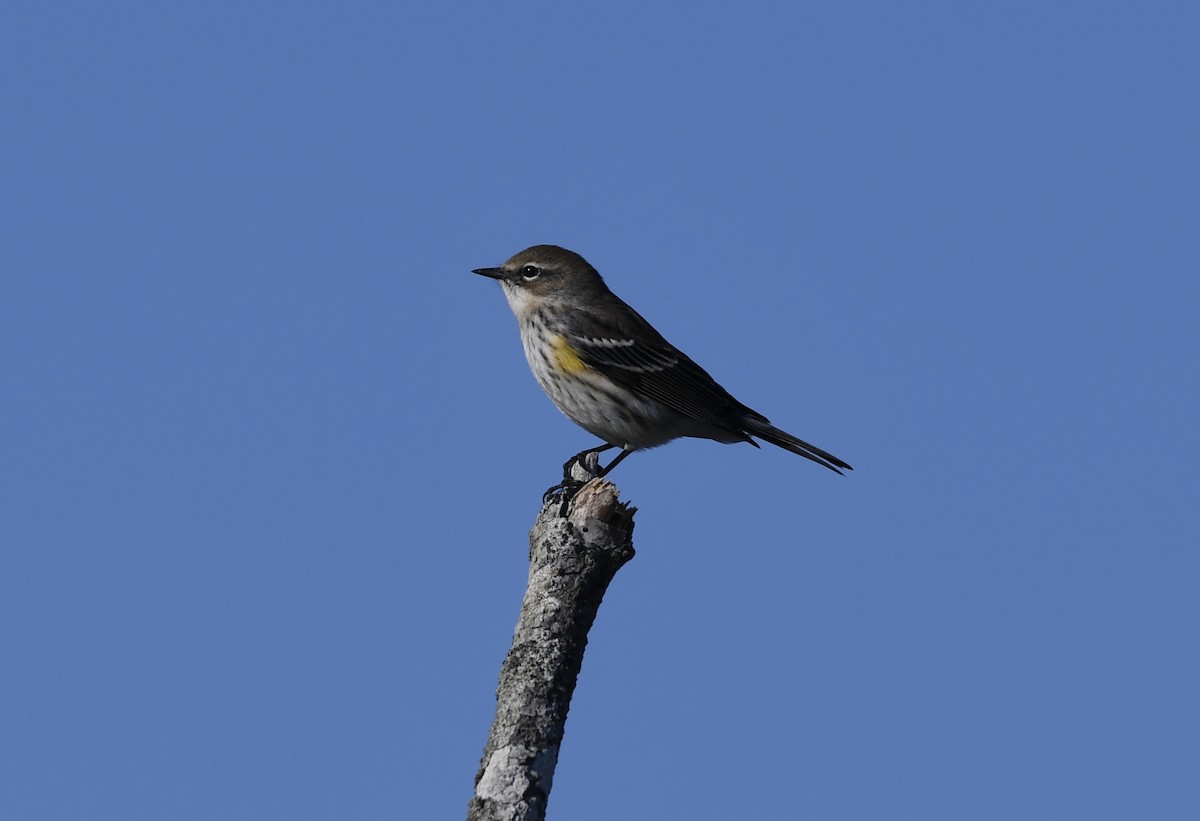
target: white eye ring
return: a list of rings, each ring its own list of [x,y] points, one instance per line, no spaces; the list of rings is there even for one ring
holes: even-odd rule
[[[526,281],[532,281],[538,279],[541,273],[540,269],[533,265],[524,265],[521,270],[521,276]]]

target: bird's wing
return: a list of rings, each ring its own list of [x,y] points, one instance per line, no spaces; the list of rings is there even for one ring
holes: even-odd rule
[[[614,321],[607,315],[589,314],[575,323],[576,333],[568,337],[583,362],[629,390],[653,399],[693,419],[714,425],[750,440],[740,422],[742,415],[760,416],[733,398],[703,369],[671,344],[630,308],[621,321]]]

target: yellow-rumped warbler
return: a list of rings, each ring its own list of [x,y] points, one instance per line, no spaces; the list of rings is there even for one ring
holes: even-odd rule
[[[566,416],[607,443],[581,455],[619,447],[623,450],[599,475],[605,475],[632,451],[658,446],[679,437],[706,438],[725,443],[748,442],[756,446],[753,435],[840,473],[853,468],[838,458],[771,425],[768,419],[735,399],[702,368],[668,342],[644,318],[609,290],[598,272],[578,254],[554,245],[537,245],[519,252],[499,267],[476,269],[472,272],[498,280],[518,321],[525,356],[540,386]]]

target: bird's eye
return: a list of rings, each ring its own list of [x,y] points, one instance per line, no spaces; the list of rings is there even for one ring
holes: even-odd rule
[[[527,281],[532,281],[537,279],[541,274],[541,270],[537,267],[533,265],[526,265],[522,267],[520,272],[523,279]]]

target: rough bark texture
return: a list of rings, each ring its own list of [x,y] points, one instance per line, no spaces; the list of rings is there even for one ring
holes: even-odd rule
[[[500,672],[496,714],[475,781],[475,793],[468,806],[468,821],[539,821],[544,818],[569,706],[582,662],[588,634],[606,589],[620,567],[632,558],[633,509],[619,502],[617,487],[602,479],[595,479],[585,484],[568,503],[551,493],[530,534],[530,576],[513,642]]]

